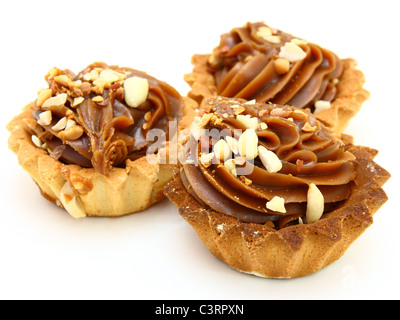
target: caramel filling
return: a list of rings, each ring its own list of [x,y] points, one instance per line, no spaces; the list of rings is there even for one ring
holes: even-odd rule
[[[250,100],[255,99],[259,102],[270,102],[283,105],[290,105],[303,108],[309,107],[312,111],[316,102],[321,100],[330,102],[334,100],[336,93],[336,84],[342,72],[342,62],[334,53],[319,46],[296,38],[289,34],[271,28],[262,23],[249,23],[243,27],[234,29],[221,37],[220,45],[215,49],[209,60],[209,70],[214,76],[217,87],[217,94],[221,96],[240,98]]]
[[[37,124],[28,124],[41,145],[46,148],[52,157],[69,164],[76,164],[83,167],[92,167],[97,171],[103,174],[109,174],[112,167],[124,166],[126,159],[132,160],[145,155],[150,143],[146,138],[147,132],[152,129],[160,129],[164,131],[168,140],[168,122],[180,120],[183,102],[178,92],[167,84],[152,77],[141,71],[98,63],[94,63],[75,76],[70,70],[51,69],[45,78],[49,85],[49,89],[42,90],[39,94],[33,114],[37,120]]]
[[[312,206],[318,206],[318,199],[323,199],[321,214],[331,211],[349,196],[355,176],[355,157],[345,149],[345,145],[314,117],[309,109],[301,109],[294,107],[249,102],[239,99],[230,99],[218,97],[208,99],[205,106],[205,113],[197,122],[195,129],[185,148],[186,163],[182,165],[181,178],[187,190],[200,202],[218,212],[233,216],[245,222],[264,223],[274,223],[275,227],[280,228],[295,223],[310,223],[313,218],[306,215]],[[315,203],[310,203],[311,190],[318,195]]]

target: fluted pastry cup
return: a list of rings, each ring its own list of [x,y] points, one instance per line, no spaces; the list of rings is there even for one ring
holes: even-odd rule
[[[193,70],[184,77],[191,88],[188,95],[200,103],[207,97],[219,95],[234,98],[255,99],[259,102],[270,102],[280,104],[287,104],[303,108],[309,108],[315,113],[317,118],[332,130],[339,133],[343,131],[352,117],[361,109],[363,102],[369,98],[369,93],[364,87],[365,79],[363,73],[356,68],[357,62],[353,58],[342,59],[332,52],[317,45],[295,37],[290,34],[271,28],[262,22],[252,23],[248,22],[245,26],[236,28],[227,33],[222,35],[220,44],[210,54],[195,54],[192,58]]]
[[[391,177],[388,172],[373,161],[378,151],[362,146],[354,146],[352,136],[334,134],[308,112],[307,118],[293,118],[297,112],[300,116],[303,111],[293,107],[256,104],[249,109],[241,99],[216,98],[210,106],[209,98],[205,104],[207,111],[217,116],[208,122],[199,120],[203,128],[225,128],[236,125],[237,115],[219,117],[221,109],[229,110],[243,106],[247,109],[243,115],[253,115],[256,109],[264,117],[259,117],[257,133],[260,139],[267,136],[266,131],[274,131],[281,139],[281,144],[272,151],[278,155],[283,167],[271,171],[257,160],[260,155],[255,158],[259,173],[271,178],[259,182],[254,175],[240,176],[231,171],[232,176],[228,176],[225,169],[232,170],[228,158],[210,164],[203,154],[208,152],[199,147],[198,152],[186,151],[180,166],[175,166],[175,178],[165,187],[165,194],[179,208],[179,213],[194,229],[211,253],[234,269],[261,277],[274,278],[295,278],[313,273],[329,265],[341,257],[349,247],[373,222],[373,216],[388,199],[381,186]],[[295,147],[296,154],[304,158],[300,161],[288,156],[290,151],[281,152],[287,141],[282,140],[289,135],[277,127],[260,125],[263,121],[270,124],[281,122],[297,129],[309,149],[302,155],[297,152],[298,142]],[[315,219],[308,210],[318,206],[319,198],[310,198],[311,183],[319,189],[325,202],[323,209]],[[310,149],[316,154],[319,160],[307,161]],[[311,136],[309,127],[303,124],[306,119],[315,127]],[[210,147],[216,155],[215,140]],[[325,142],[312,149],[311,144]],[[275,197],[280,198],[281,204],[276,205]],[[332,182],[332,172],[337,176]],[[200,137],[199,142],[204,141],[205,137]],[[194,161],[199,161],[196,169]],[[306,188],[301,190],[303,182]],[[288,173],[291,166],[294,170]],[[296,164],[299,170],[296,174]]]
[[[181,97],[177,91],[167,84],[137,70],[115,66],[109,66],[104,63],[94,63],[75,76],[71,71],[54,68],[45,76],[50,88],[40,90],[37,100],[28,104],[19,115],[9,122],[7,127],[10,132],[9,147],[17,156],[19,164],[28,172],[39,188],[42,195],[48,200],[64,208],[72,217],[101,216],[113,217],[129,214],[143,210],[164,198],[163,189],[166,183],[172,179],[171,165],[161,161],[157,153],[146,156],[146,151],[150,145],[145,135],[153,128],[160,130],[167,136],[174,133],[168,131],[168,121],[176,121],[178,130],[184,129],[192,121],[197,104],[189,98]],[[142,83],[147,84],[146,92],[140,92]],[[133,82],[136,92],[132,95],[129,91]]]

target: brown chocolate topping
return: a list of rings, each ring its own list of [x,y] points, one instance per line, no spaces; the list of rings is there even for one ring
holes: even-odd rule
[[[303,108],[312,108],[317,100],[333,101],[336,94],[336,82],[342,72],[342,62],[334,53],[319,46],[296,38],[289,34],[270,28],[261,22],[255,23],[248,22],[244,27],[236,28],[221,37],[220,45],[216,48],[209,60],[209,69],[216,81],[218,95],[228,97],[242,98],[248,100],[255,99],[259,102],[270,102],[283,105],[287,104]],[[295,61],[285,61],[288,66],[287,70],[278,67],[280,60],[287,60],[281,53],[282,49],[287,43],[291,43],[304,52],[305,57]]]
[[[307,192],[311,184],[315,184],[323,195],[325,204],[324,213],[331,211],[350,195],[355,177],[355,157],[345,149],[345,145],[314,117],[309,109],[300,109],[296,107],[257,103],[249,103],[241,99],[231,99],[219,97],[207,99],[205,106],[205,114],[199,121],[210,134],[201,136],[198,140],[193,134],[186,146],[186,163],[181,171],[181,178],[188,191],[198,200],[218,212],[234,216],[244,222],[264,223],[275,220],[276,227],[281,228],[290,223],[297,222],[299,217],[306,223]],[[258,126],[255,130],[258,138],[258,146],[262,146],[271,151],[278,157],[282,165],[279,170],[270,172],[257,155],[252,164],[249,160],[243,162],[241,154],[232,152],[230,158],[217,160],[215,155],[212,163],[202,162],[202,156],[216,151],[213,147],[220,139],[227,141],[227,135],[240,139],[237,129],[245,130],[246,127],[236,114],[258,120]],[[226,164],[232,159],[236,159],[236,169],[245,165],[251,166],[250,173],[243,175],[235,175]],[[268,209],[267,204],[275,197],[283,198],[286,212],[279,212]],[[211,133],[218,128],[219,137]]]
[[[77,75],[68,70],[52,69],[45,77],[51,90],[50,97],[66,94],[66,102],[60,105],[50,105],[38,98],[34,115],[40,125],[34,133],[44,142],[51,156],[64,162],[75,164],[85,167],[91,167],[103,174],[108,174],[113,166],[124,166],[126,159],[135,159],[144,155],[150,144],[146,139],[146,135],[149,130],[155,128],[162,129],[166,134],[168,140],[168,122],[180,120],[183,102],[178,92],[167,84],[137,70],[115,66],[109,66],[104,63],[93,63]],[[148,92],[145,101],[134,107],[130,107],[125,100],[125,90],[124,85],[126,78],[137,77],[148,80]],[[51,123],[43,123],[40,119],[40,113],[51,110]],[[68,125],[57,128],[56,124],[63,119],[68,122],[71,129],[67,134]]]

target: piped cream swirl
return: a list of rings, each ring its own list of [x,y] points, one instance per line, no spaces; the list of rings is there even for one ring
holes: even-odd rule
[[[218,212],[231,215],[245,222],[264,223],[272,220],[277,228],[281,228],[291,223],[307,222],[306,216],[310,189],[317,188],[323,198],[323,211],[328,212],[334,209],[349,196],[355,176],[355,157],[345,149],[345,145],[314,117],[309,110],[288,106],[247,102],[241,99],[231,99],[218,97],[207,99],[203,116],[198,120],[192,136],[186,146],[186,161],[181,172],[181,178],[188,191],[198,200]],[[248,157],[244,149],[253,150],[257,150],[255,156]],[[230,154],[221,153],[221,147],[228,145]],[[243,143],[248,145],[254,142],[256,145],[249,148],[243,148]],[[249,138],[242,138],[249,133]],[[246,168],[251,170],[242,171]]]
[[[147,149],[151,143],[146,138],[148,131],[155,128],[163,130],[168,140],[168,121],[179,121],[182,115],[183,101],[178,92],[166,83],[158,80],[141,71],[117,66],[109,66],[104,63],[93,63],[77,75],[68,70],[51,69],[45,78],[49,85],[47,89],[40,91],[33,113],[38,122],[28,124],[34,135],[45,147],[52,157],[69,164],[76,164],[82,167],[92,167],[97,171],[103,174],[109,174],[113,167],[123,167],[127,158],[132,160],[145,156]]]
[[[343,70],[342,62],[334,53],[315,44],[301,40],[279,30],[273,29],[261,22],[255,23],[248,22],[244,27],[235,28],[230,32],[221,36],[220,44],[209,58],[209,70],[213,75],[216,82],[218,95],[228,97],[242,98],[248,100],[255,99],[259,102],[270,102],[283,105],[290,105],[303,108],[309,107],[312,111],[317,101],[333,101],[336,95],[336,84]]]

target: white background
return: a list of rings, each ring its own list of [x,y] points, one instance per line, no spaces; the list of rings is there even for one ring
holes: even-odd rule
[[[400,282],[399,233],[400,220],[398,167],[400,70],[398,33],[400,29],[396,0],[364,1],[265,1],[171,1],[3,1],[0,10],[0,79],[1,114],[0,121],[0,182],[0,298],[5,299],[302,299],[398,299]],[[390,199],[374,217],[374,224],[355,242],[341,259],[325,269],[307,277],[290,280],[263,279],[237,272],[211,255],[192,229],[179,215],[176,208],[166,200],[146,211],[121,218],[89,218],[75,220],[59,208],[43,199],[30,177],[19,167],[16,157],[7,147],[6,123],[19,113],[23,106],[36,98],[36,93],[45,83],[43,77],[51,67],[68,68],[77,72],[96,60],[139,69],[171,84],[184,96],[189,91],[182,75],[191,71],[191,54],[210,52],[219,42],[219,35],[247,22],[261,20],[270,25],[331,49],[343,58],[350,57],[356,58],[367,79],[366,87],[372,95],[345,131],[355,136],[355,143],[379,149],[377,162],[391,172],[393,176],[385,186]]]

